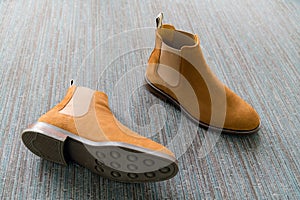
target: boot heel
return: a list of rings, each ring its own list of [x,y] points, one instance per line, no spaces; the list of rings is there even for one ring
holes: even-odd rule
[[[146,89],[154,95],[161,99],[163,101],[169,101],[169,99],[165,96],[160,93],[155,89],[154,90],[154,86],[146,79],[144,80],[146,80],[146,84],[145,85]]]
[[[43,158],[63,165],[67,165],[66,153],[64,151],[64,145],[66,141],[67,138],[68,137],[54,128],[49,126],[45,123],[37,122],[29,127],[29,128],[23,131],[22,136],[22,140],[26,147],[35,154]]]
[[[164,91],[161,91],[157,88],[145,77],[146,85],[145,84],[146,89],[154,95],[163,101],[167,102],[171,104],[176,108],[180,110],[181,108],[179,103],[171,97],[163,92]]]

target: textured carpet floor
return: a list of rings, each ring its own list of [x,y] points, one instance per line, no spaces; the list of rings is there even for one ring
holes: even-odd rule
[[[168,1],[147,0],[143,1],[98,1],[94,0],[58,1],[0,1],[0,138],[0,199],[186,199],[300,199],[300,141],[299,137],[300,119],[300,3],[296,0],[272,0]],[[175,152],[179,162],[179,173],[172,179],[164,182],[141,184],[125,184],[104,179],[84,168],[72,163],[66,167],[41,159],[27,150],[21,141],[20,134],[26,126],[38,119],[40,115],[58,103],[65,94],[70,79],[74,79],[76,85],[85,86],[108,93],[113,112],[122,123],[148,137],[169,147]],[[178,28],[198,34],[208,63],[217,76],[234,91],[250,103],[261,115],[262,127],[258,134],[245,137],[222,135],[218,138],[193,124],[178,110],[149,93],[144,86],[144,74],[148,57],[154,44],[155,16],[160,11],[164,11],[166,23],[172,23]],[[209,151],[209,144],[215,143],[214,147]]]

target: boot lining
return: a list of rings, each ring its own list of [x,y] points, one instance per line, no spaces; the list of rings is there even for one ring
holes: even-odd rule
[[[196,42],[194,39],[194,35],[187,33],[175,30],[168,29],[164,28],[160,28],[159,30],[158,28],[158,33],[161,37],[163,42],[169,46],[178,50],[179,50],[184,46],[193,46],[197,43]]]

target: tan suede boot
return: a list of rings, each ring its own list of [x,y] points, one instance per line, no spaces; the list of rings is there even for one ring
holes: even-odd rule
[[[217,79],[210,69],[205,60],[200,47],[200,42],[197,35],[178,30],[176,30],[174,26],[162,23],[163,16],[161,12],[156,20],[157,24],[155,48],[150,56],[146,73],[146,81],[150,87],[151,91],[160,96],[165,98],[181,108],[187,115],[203,127],[213,129],[227,133],[240,134],[248,134],[258,132],[260,125],[260,119],[256,111],[247,103]]]
[[[35,154],[41,157],[54,162],[66,165],[68,160],[74,161],[100,175],[117,181],[134,182],[163,181],[172,177],[178,172],[177,161],[173,153],[163,146],[132,131],[123,125],[115,118],[110,109],[108,103],[108,98],[105,93],[82,87],[71,86],[63,100],[48,112],[39,118],[38,122],[32,125],[22,133],[22,139],[25,145]]]

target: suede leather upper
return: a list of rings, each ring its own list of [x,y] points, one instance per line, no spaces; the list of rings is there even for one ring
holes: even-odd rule
[[[259,127],[260,121],[258,114],[251,106],[222,83],[212,72],[206,62],[201,49],[199,40],[197,36],[189,33],[177,30],[171,25],[164,24],[156,30],[156,36],[155,47],[149,58],[146,73],[146,77],[149,82],[181,104],[189,114],[190,114],[196,119],[205,124],[220,128],[237,131],[250,131]],[[166,81],[168,77],[162,77],[159,68],[171,68],[180,75],[179,84],[173,87]],[[173,51],[164,52],[163,45],[167,45],[171,48],[175,48],[179,52]],[[178,57],[179,63],[170,65],[171,60],[175,61],[174,57]]]
[[[63,114],[59,112],[66,106],[73,96],[77,86],[73,86],[69,88],[69,89],[64,99],[57,105],[45,114],[40,117],[38,121],[47,123],[55,126],[65,130],[69,132],[95,142],[101,142],[105,141],[120,142],[129,144],[149,149],[153,151],[159,151],[165,153],[169,155],[174,156],[174,154],[165,147],[147,138],[141,136],[135,132],[132,131],[123,125],[115,118],[110,109],[108,103],[108,98],[106,94],[102,92],[95,91],[90,104],[88,112],[84,115],[79,117],[74,117],[70,115]],[[73,106],[76,107],[76,104]]]

